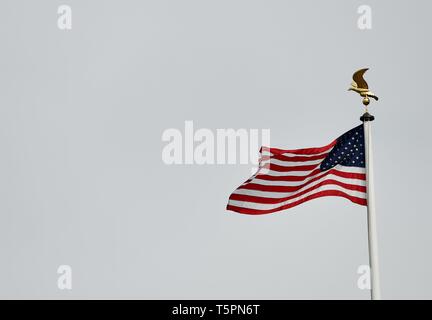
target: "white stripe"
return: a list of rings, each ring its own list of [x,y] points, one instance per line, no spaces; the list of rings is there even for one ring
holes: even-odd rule
[[[238,189],[233,192],[233,194],[239,194],[253,196],[269,198],[275,198],[275,199],[287,197],[292,196],[317,185],[322,182],[330,179],[326,176],[303,187],[298,190],[289,192],[276,192],[256,190],[246,189]],[[340,182],[360,186],[365,186],[366,182],[363,180],[342,178],[342,177],[335,176],[331,178],[331,179]],[[339,186],[345,190],[351,190],[341,187],[343,186]],[[249,183],[256,183],[253,181]]]
[[[351,190],[347,190],[341,187],[334,185],[326,185],[320,187],[301,196],[280,203],[274,204],[265,204],[233,200],[229,200],[229,205],[230,205],[242,208],[261,210],[270,210],[278,208],[283,206],[300,200],[313,194],[323,191],[330,190],[341,191],[348,195],[364,199],[366,199],[365,193],[360,192]]]

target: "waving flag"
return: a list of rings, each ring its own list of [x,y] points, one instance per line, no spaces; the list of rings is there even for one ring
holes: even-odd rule
[[[284,150],[273,148],[262,147],[260,153],[259,170],[231,194],[228,204],[226,209],[245,214],[267,214],[287,209],[316,198],[327,196],[339,196],[361,205],[366,205],[366,181],[364,132],[363,123],[347,132],[329,144],[323,147],[291,150]]]

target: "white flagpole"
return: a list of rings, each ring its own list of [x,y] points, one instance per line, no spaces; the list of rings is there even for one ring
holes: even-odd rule
[[[370,272],[371,296],[372,300],[381,300],[379,273],[377,235],[375,201],[374,187],[372,141],[371,124],[375,117],[368,113],[367,108],[370,102],[370,97],[378,101],[378,97],[370,91],[367,83],[362,76],[369,68],[364,68],[357,71],[353,75],[353,81],[349,90],[359,93],[362,98],[363,96],[363,104],[365,107],[365,113],[359,118],[363,122],[364,130],[365,152],[366,181],[367,203],[368,240]]]
[[[369,260],[370,268],[371,290],[371,296],[372,300],[380,300],[381,298],[379,274],[378,248],[377,241],[377,229],[376,222],[375,199],[374,187],[373,164],[371,121],[375,118],[367,112],[360,118],[364,124],[365,151],[366,169],[367,206],[368,236]]]

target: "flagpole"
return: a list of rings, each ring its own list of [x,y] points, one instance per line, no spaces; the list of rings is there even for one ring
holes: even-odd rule
[[[364,68],[356,71],[353,75],[353,81],[350,88],[348,89],[358,93],[363,98],[362,102],[365,107],[365,113],[359,118],[363,122],[364,132],[365,156],[366,178],[367,215],[369,259],[370,271],[371,297],[372,300],[381,300],[379,273],[377,234],[374,187],[373,164],[372,138],[371,127],[371,123],[374,119],[373,115],[369,114],[367,108],[370,102],[370,97],[378,101],[378,97],[374,93],[370,91],[367,83],[362,76],[369,68]]]
[[[373,167],[373,157],[372,140],[371,123],[374,119],[374,117],[366,111],[360,119],[363,123],[364,127],[365,151],[366,169],[366,179],[367,201],[367,213],[368,235],[369,260],[370,268],[371,300],[380,300],[381,298],[379,271],[379,267],[377,237],[376,215],[375,206],[374,180]],[[368,100],[366,104],[364,99],[363,103],[367,106]]]

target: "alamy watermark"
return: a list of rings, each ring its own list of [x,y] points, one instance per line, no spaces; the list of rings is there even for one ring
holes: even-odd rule
[[[230,128],[213,130],[206,128],[200,128],[195,130],[193,121],[185,121],[183,131],[175,128],[170,128],[163,131],[162,136],[162,141],[166,143],[163,148],[162,153],[162,161],[168,165],[189,165],[193,164],[202,165],[247,164],[251,164],[255,166],[259,165],[259,151],[262,146],[270,146],[270,129],[236,129]]]
[[[369,265],[360,265],[357,270],[357,274],[359,274],[360,275],[357,281],[357,287],[361,290],[370,290],[371,288],[370,269]]]
[[[57,25],[60,30],[71,30],[72,28],[72,10],[70,6],[66,5],[60,5],[57,10],[58,16],[59,14],[57,21]]]
[[[357,12],[360,15],[357,21],[357,27],[361,30],[368,30],[372,29],[372,8],[368,5],[362,5],[358,7]]]
[[[71,290],[72,288],[72,270],[71,266],[67,265],[60,265],[57,269],[57,274],[61,275],[57,278],[57,285],[58,289],[63,290]]]

